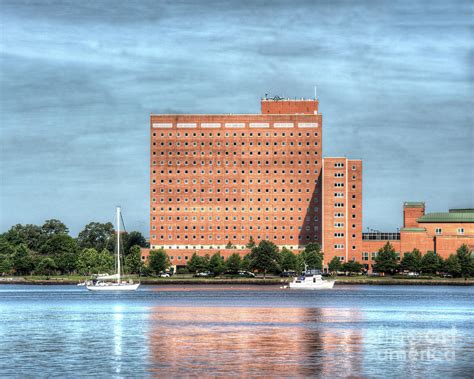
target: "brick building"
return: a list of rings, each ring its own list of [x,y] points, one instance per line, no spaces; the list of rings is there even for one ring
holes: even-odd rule
[[[452,210],[448,213],[425,215],[425,203],[405,203],[403,225],[398,233],[362,233],[362,160],[333,157],[322,158],[322,116],[318,111],[318,100],[296,100],[275,98],[261,100],[261,114],[174,114],[150,115],[150,247],[165,249],[173,265],[185,265],[195,251],[200,255],[220,253],[225,257],[238,251],[242,256],[250,251],[246,247],[251,237],[256,243],[265,239],[299,252],[309,242],[317,242],[323,247],[325,265],[336,255],[341,261],[356,260],[371,268],[376,252],[389,240],[401,254],[417,248],[423,252],[434,251],[445,257],[452,253],[464,242],[473,247],[473,210]],[[150,250],[143,249],[142,258],[147,259]]]
[[[327,264],[336,255],[343,263],[353,259],[358,260],[361,252],[362,220],[362,161],[343,158],[323,158],[321,203],[322,207],[322,236],[321,245],[324,252],[324,260]]]
[[[225,256],[237,251],[243,254],[249,252],[245,247],[251,236],[257,243],[264,239],[273,241],[277,245],[297,250],[310,242],[321,242],[321,187],[320,179],[322,164],[322,117],[318,112],[318,100],[287,100],[263,99],[261,103],[261,114],[201,115],[178,114],[174,115],[152,115],[150,119],[151,147],[150,248],[164,248],[175,264],[184,264],[195,251],[201,254],[220,252]],[[225,249],[230,242],[234,249]]]
[[[378,232],[362,233],[362,253],[359,262],[366,264],[370,270],[377,251],[388,242],[392,244],[397,252],[402,256],[416,248],[423,254],[429,251],[433,251],[444,259],[455,253],[462,244],[468,245],[470,249],[474,250],[474,209],[453,209],[443,213],[431,213],[425,214],[425,204],[421,202],[405,202],[403,206],[403,227],[396,233],[384,233]]]

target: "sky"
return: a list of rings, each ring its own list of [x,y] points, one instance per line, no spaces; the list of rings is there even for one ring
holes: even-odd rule
[[[47,219],[61,219],[75,236],[89,221],[112,222],[116,205],[121,205],[127,230],[138,230],[149,237],[149,114],[154,113],[260,113],[260,98],[266,94],[293,97],[312,97],[316,87],[323,119],[323,155],[363,159],[363,208],[364,230],[395,231],[402,223],[403,201],[426,201],[427,212],[446,211],[450,208],[474,207],[473,65],[473,4],[469,1],[340,1],[336,0],[318,1],[108,1],[0,0],[0,233],[19,223],[41,224]]]

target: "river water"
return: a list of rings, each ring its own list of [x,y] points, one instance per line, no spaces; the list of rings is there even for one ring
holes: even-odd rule
[[[465,378],[474,376],[474,287],[416,286],[336,286],[333,290],[317,291],[282,290],[277,287],[243,286],[143,286],[135,293],[93,293],[77,286],[48,286],[2,285],[0,289],[0,377],[163,377],[187,376],[302,377],[382,377]]]

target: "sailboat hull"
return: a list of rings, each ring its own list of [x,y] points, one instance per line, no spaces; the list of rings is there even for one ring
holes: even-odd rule
[[[93,291],[132,291],[137,290],[140,285],[140,283],[131,284],[105,283],[107,284],[102,283],[101,284],[95,285],[90,285],[86,286],[88,290]]]

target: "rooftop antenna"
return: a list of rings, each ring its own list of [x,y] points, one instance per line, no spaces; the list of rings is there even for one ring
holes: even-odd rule
[[[317,86],[314,86],[314,97],[316,101],[317,99]]]

